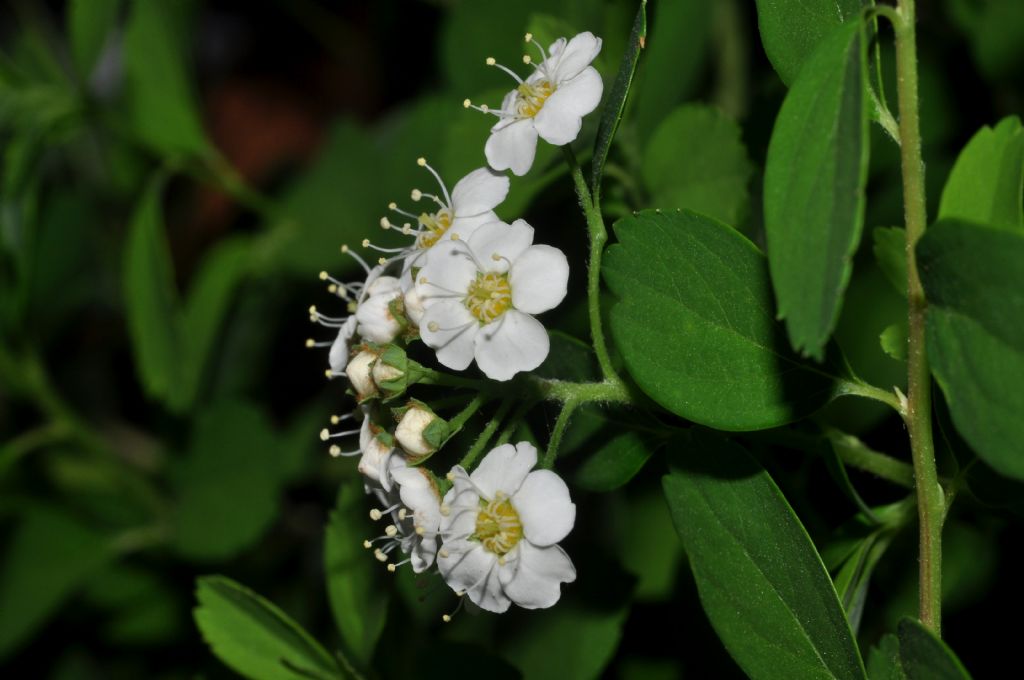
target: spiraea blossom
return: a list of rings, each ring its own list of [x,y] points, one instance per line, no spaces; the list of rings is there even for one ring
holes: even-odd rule
[[[366,340],[380,344],[391,342],[402,328],[390,309],[391,303],[402,296],[399,279],[391,276],[380,276],[366,286],[363,297],[355,313],[358,334]]]
[[[441,508],[440,530],[445,539],[437,560],[442,577],[457,592],[466,594],[473,603],[486,610],[498,613],[506,611],[512,603],[530,609],[551,607],[560,598],[560,584],[575,581],[576,572],[571,560],[558,544],[573,528],[576,511],[565,482],[551,470],[533,470],[537,460],[537,449],[525,441],[514,446],[507,444],[492,449],[471,474],[458,465],[448,475],[454,485],[445,496]]]
[[[435,349],[439,363],[456,370],[464,370],[474,361],[490,379],[508,381],[518,372],[533,370],[543,362],[549,352],[549,338],[543,325],[532,316],[552,309],[563,300],[567,292],[568,262],[561,250],[545,245],[532,245],[535,230],[522,219],[510,224],[495,222],[481,226],[466,240],[453,240],[436,246],[417,277],[417,287],[425,308],[419,331],[425,344]]]
[[[436,205],[436,210],[416,214],[399,209],[396,203],[390,203],[389,208],[396,213],[417,223],[414,230],[410,221],[400,226],[393,223],[388,217],[381,218],[381,226],[413,237],[413,244],[397,249],[378,249],[388,253],[399,253],[391,259],[404,259],[403,272],[422,265],[425,254],[435,245],[455,237],[468,238],[479,225],[498,220],[494,208],[503,202],[509,192],[509,179],[487,168],[478,168],[459,180],[450,193],[436,170],[428,164],[424,158],[418,158],[417,163],[428,170],[435,178],[441,191],[441,196],[422,192],[418,189],[412,189],[411,198],[417,202],[426,199]],[[364,246],[371,246],[366,239]]]
[[[489,58],[486,64],[500,68],[517,80],[517,86],[505,96],[499,110],[484,106],[474,107],[470,100],[464,100],[464,106],[496,115],[501,120],[493,126],[485,147],[485,155],[490,166],[496,170],[510,169],[516,175],[525,175],[530,169],[534,161],[538,136],[553,145],[562,146],[576,140],[582,125],[582,118],[597,107],[603,92],[603,82],[598,72],[590,65],[600,52],[602,40],[585,31],[569,40],[561,38],[552,43],[547,52],[527,34],[526,41],[535,45],[541,54],[542,60],[524,81],[510,69]],[[523,61],[531,64],[528,55]]]
[[[439,532],[441,519],[439,490],[435,481],[425,469],[417,467],[409,467],[401,456],[390,459],[389,476],[394,481],[394,486],[386,490],[380,487],[370,486],[367,491],[375,495],[382,507],[371,510],[371,519],[380,520],[387,516],[393,523],[386,526],[383,535],[364,542],[364,548],[373,549],[376,557],[380,562],[387,562],[396,549],[409,556],[405,560],[388,562],[388,570],[393,571],[410,562],[414,573],[421,573],[434,565],[440,543]]]

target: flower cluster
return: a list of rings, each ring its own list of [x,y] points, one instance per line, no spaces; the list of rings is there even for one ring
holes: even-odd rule
[[[602,79],[590,64],[601,49],[601,39],[585,33],[556,41],[545,51],[527,34],[526,41],[536,46],[543,60],[525,80],[490,58],[486,62],[507,72],[518,81],[498,110],[465,102],[465,106],[499,117],[483,150],[489,166],[473,170],[449,189],[437,171],[422,158],[416,162],[435,178],[439,193],[411,190],[410,200],[427,204],[425,210],[407,211],[393,202],[379,226],[406,239],[404,245],[386,248],[364,240],[362,246],[380,253],[373,265],[346,245],[341,250],[359,264],[365,274],[356,282],[344,282],[322,271],[330,293],[344,301],[346,314],[327,317],[311,306],[310,320],[337,333],[332,340],[306,342],[309,347],[329,347],[327,377],[345,377],[358,406],[352,413],[331,418],[333,426],[352,421],[359,426],[321,432],[322,440],[358,439],[358,445],[347,451],[338,443],[330,446],[332,456],[357,457],[366,492],[377,500],[370,518],[388,521],[381,535],[363,543],[391,572],[408,563],[417,574],[435,568],[455,592],[488,611],[503,612],[513,603],[525,608],[550,607],[560,598],[560,584],[575,581],[574,565],[558,544],[572,529],[576,513],[566,485],[555,472],[537,467],[537,449],[528,442],[496,444],[471,471],[467,470],[482,451],[469,452],[441,478],[424,465],[461,428],[484,399],[479,393],[462,413],[447,420],[407,392],[416,384],[452,385],[461,378],[423,366],[410,356],[422,341],[441,367],[462,372],[474,364],[491,381],[506,381],[540,366],[550,351],[548,332],[536,316],[555,308],[566,297],[570,266],[563,252],[535,242],[535,229],[523,219],[504,223],[495,212],[508,195],[511,181],[501,171],[524,175],[532,166],[538,137],[557,145],[570,144],[580,132],[582,117],[596,108],[602,93]]]

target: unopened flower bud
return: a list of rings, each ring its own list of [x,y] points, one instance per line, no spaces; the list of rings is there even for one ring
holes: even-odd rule
[[[423,300],[418,289],[414,285],[404,294],[404,303],[406,315],[413,324],[419,325],[423,316],[425,309]]]
[[[395,431],[395,437],[401,447],[411,456],[424,456],[432,453],[437,450],[437,445],[431,443],[426,436],[428,427],[441,419],[427,409],[417,405],[412,405],[403,415]]]
[[[373,395],[377,390],[372,375],[372,367],[377,358],[374,353],[363,350],[350,360],[345,370],[347,377],[360,400]]]

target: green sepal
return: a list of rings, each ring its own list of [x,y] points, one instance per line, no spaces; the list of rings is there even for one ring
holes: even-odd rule
[[[387,366],[394,368],[400,372],[400,376],[392,380],[383,381],[376,383],[378,388],[385,393],[387,399],[392,399],[404,393],[414,381],[410,381],[410,376],[408,368],[410,362],[404,350],[396,345],[390,343],[382,351],[374,365],[375,368],[377,363],[382,363]]]
[[[436,450],[442,446],[450,435],[450,428],[448,422],[438,417],[429,424],[425,429],[423,433],[424,440]]]
[[[385,430],[383,430],[374,436],[374,437],[386,446],[393,449],[396,445],[396,441],[393,435]]]

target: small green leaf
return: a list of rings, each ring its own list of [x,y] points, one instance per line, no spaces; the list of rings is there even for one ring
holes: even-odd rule
[[[864,215],[869,146],[866,86],[866,43],[861,21],[849,22],[829,33],[810,56],[786,97],[775,124],[766,159],[764,189],[764,214],[768,256],[780,319],[785,319],[790,342],[795,349],[821,361],[829,338],[835,327],[852,270],[852,258],[859,244]]]
[[[1024,229],[1024,132],[1020,120],[1016,115],[1004,119],[994,128],[984,127],[976,133],[960,153],[943,190],[939,210],[939,219],[956,218],[1012,229]]]
[[[899,641],[896,635],[889,633],[882,637],[877,646],[871,648],[868,657],[867,668],[869,680],[906,680],[899,657]]]
[[[918,267],[929,303],[927,319],[927,350],[932,371],[944,393],[955,427],[980,457],[1000,473],[1024,480],[1024,457],[1020,443],[1024,438],[1024,390],[1024,331],[1019,321],[1024,315],[1024,233],[954,221],[939,221],[928,230],[917,246]]]
[[[900,227],[876,227],[873,231],[873,252],[877,263],[886,278],[905,299],[907,295],[906,234],[904,229]]]
[[[595,197],[599,197],[601,192],[601,183],[604,167],[611,145],[624,112],[639,57],[646,39],[647,30],[646,19],[646,0],[641,0],[619,69],[609,94],[605,98],[605,102],[596,137],[591,172],[591,191]]]
[[[622,627],[627,615],[627,610],[585,611],[564,603],[559,605],[531,616],[530,625],[510,630],[503,640],[500,651],[503,657],[522,672],[524,677],[533,680],[563,680],[567,678],[591,679],[600,677],[605,667],[612,659],[622,634]]]
[[[70,514],[53,507],[41,506],[29,509],[23,516],[3,550],[2,567],[0,571],[0,639],[0,659],[6,657],[25,641],[56,611],[63,601],[114,557],[111,542],[107,537]]]
[[[949,647],[918,621],[910,618],[905,618],[899,622],[898,632],[900,661],[907,680],[970,680],[970,675]]]
[[[205,641],[222,662],[243,676],[257,680],[297,680],[311,677],[324,679],[345,677],[331,655],[291,618],[272,603],[245,587],[223,576],[206,576],[197,579],[197,607],[194,611],[194,617]]]
[[[189,12],[183,10],[188,4],[164,0],[134,0],[124,34],[124,55],[127,107],[132,127],[142,140],[162,153],[207,155],[210,151],[201,122],[195,95],[187,70],[186,44],[191,33],[188,26]]]
[[[163,224],[161,202],[164,180],[163,176],[159,176],[150,182],[137,207],[131,223],[124,255],[123,284],[127,322],[138,374],[145,391],[151,396],[168,400],[178,390],[180,358],[180,315],[178,293],[175,286],[173,266]]]
[[[889,529],[880,529],[864,539],[855,552],[841,567],[834,580],[834,584],[852,629],[856,633],[859,627],[864,611],[870,580],[874,570],[894,538],[894,532]]]
[[[908,328],[906,323],[897,323],[889,326],[884,329],[879,338],[881,347],[886,354],[892,358],[901,361],[906,361],[907,357],[908,335]]]
[[[816,410],[832,397],[835,377],[791,354],[774,319],[766,259],[749,240],[732,228],[696,213],[645,211],[617,222],[614,228],[620,242],[608,249],[603,272],[610,288],[619,297],[610,314],[611,330],[632,378],[655,401],[680,416],[718,429],[755,431],[788,423]]]
[[[362,544],[370,530],[365,519],[367,510],[365,496],[353,486],[343,486],[339,491],[336,509],[332,512],[326,529],[324,559],[328,595],[334,619],[348,652],[356,663],[368,666],[386,621],[389,592],[382,588],[375,576],[380,566]]]
[[[654,204],[663,208],[686,208],[733,225],[738,224],[747,211],[748,183],[753,170],[742,141],[742,134],[739,126],[717,109],[701,105],[687,105],[676,109],[663,120],[649,140],[644,156],[643,177]]]
[[[201,392],[203,381],[210,369],[216,343],[235,293],[249,269],[251,245],[249,239],[236,237],[219,242],[203,260],[195,279],[191,284],[181,317],[182,364],[181,387],[177,398],[172,405],[176,410],[184,411],[194,403]]]
[[[664,442],[651,437],[645,437],[635,432],[626,432],[615,437],[603,445],[587,459],[577,471],[574,478],[577,485],[589,491],[606,492],[621,487],[636,475],[655,451]]]
[[[690,561],[704,610],[731,655],[751,678],[865,678],[865,673],[858,649],[830,579],[810,538],[770,476],[739,446],[704,432],[694,432],[692,444],[671,461],[673,469],[662,481],[675,526]]]
[[[266,416],[251,406],[242,403],[223,402],[210,405],[199,414],[187,453],[177,470],[178,502],[174,514],[174,545],[182,555],[195,560],[217,560],[232,556],[256,542],[273,521],[277,511],[280,473],[275,434],[269,427]]]
[[[89,76],[109,37],[116,27],[121,0],[73,0],[68,4],[67,16],[69,39],[74,60],[80,74],[85,77]]]
[[[759,30],[765,51],[774,68],[785,83],[792,84],[819,44],[839,25],[857,17],[861,10],[862,0],[756,0]]]

